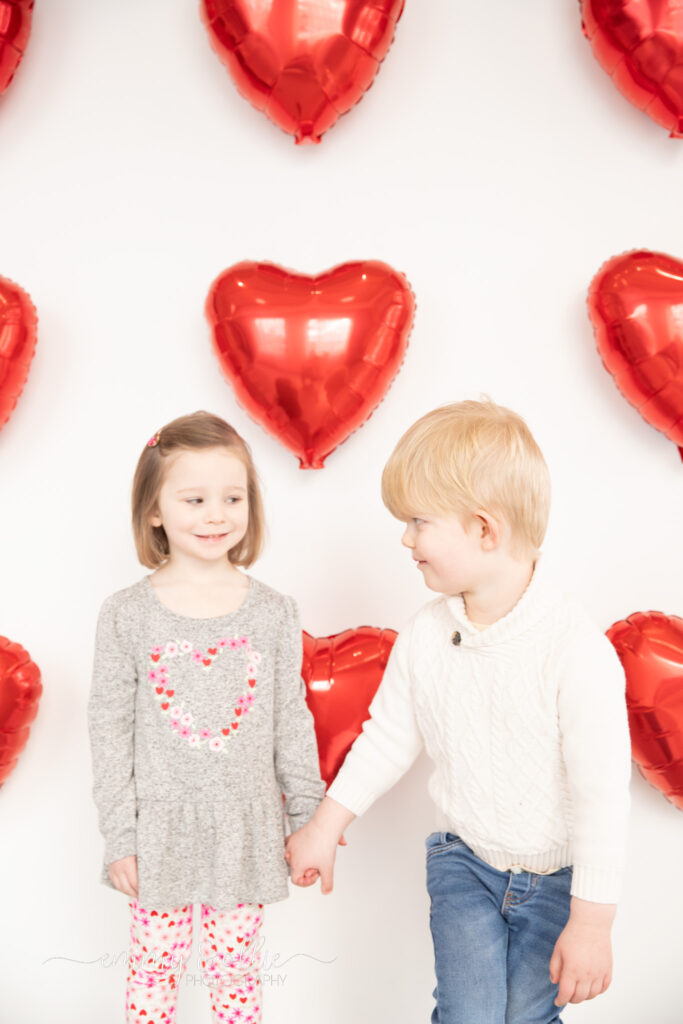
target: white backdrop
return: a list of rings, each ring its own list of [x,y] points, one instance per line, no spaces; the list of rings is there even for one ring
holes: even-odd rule
[[[210,47],[194,0],[133,0],[109,4],[83,0],[40,0],[25,62],[0,104],[0,272],[28,289],[40,313],[38,349],[25,392],[0,438],[0,632],[23,644],[42,668],[45,691],[27,749],[0,795],[2,901],[0,1019],[17,1024],[122,1023],[127,914],[126,899],[98,884],[101,847],[93,804],[85,715],[96,613],[104,596],[140,577],[128,524],[129,485],[139,449],[160,424],[201,407],[230,419],[251,443],[265,486],[271,541],[253,574],[299,599],[305,629],[322,636],[364,623],[398,628],[429,595],[399,543],[401,530],[378,498],[380,470],[401,431],[435,404],[485,393],[525,414],[546,455],[554,480],[554,508],[544,553],[552,570],[582,597],[602,628],[638,609],[682,614],[680,529],[683,471],[675,446],[640,420],[600,366],[584,304],[589,281],[606,257],[637,246],[683,255],[682,145],[623,100],[590,54],[575,1],[473,4],[458,0],[408,0],[392,49],[370,93],[314,147],[299,147],[241,99]],[[209,284],[223,268],[243,258],[271,260],[310,274],[356,257],[383,259],[407,274],[419,304],[406,362],[381,407],[319,472],[306,471],[237,406],[212,354],[203,305]],[[428,1020],[433,982],[422,844],[432,825],[424,761],[350,829],[331,897],[299,891],[267,912],[266,1020],[274,1024]],[[614,933],[615,977],[609,993],[564,1015],[569,1022],[680,1023],[683,818],[634,771],[629,871]],[[181,992],[180,1022],[210,1020],[194,956]]]

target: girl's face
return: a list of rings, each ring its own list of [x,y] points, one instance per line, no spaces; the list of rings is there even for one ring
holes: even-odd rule
[[[152,526],[163,526],[168,539],[171,560],[187,559],[206,562],[224,559],[229,551],[245,536],[249,521],[248,484],[246,466],[231,450],[223,447],[183,451],[168,456],[166,469],[155,512],[150,518]]]

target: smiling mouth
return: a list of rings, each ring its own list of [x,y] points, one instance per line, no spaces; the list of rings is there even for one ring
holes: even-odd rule
[[[209,542],[216,542],[222,540],[228,536],[227,532],[223,533],[211,535],[195,535],[198,539]]]

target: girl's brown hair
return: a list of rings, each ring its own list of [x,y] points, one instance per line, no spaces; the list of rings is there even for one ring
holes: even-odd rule
[[[249,447],[237,432],[221,418],[203,411],[175,419],[162,428],[144,448],[138,460],[132,487],[132,526],[139,561],[148,568],[158,568],[169,556],[169,545],[163,526],[153,527],[149,519],[156,511],[159,494],[164,480],[166,458],[174,452],[218,448],[226,448],[243,462],[246,469],[249,515],[247,531],[243,539],[228,552],[228,559],[232,564],[247,568],[257,559],[262,547],[265,530],[263,507],[258,478]]]

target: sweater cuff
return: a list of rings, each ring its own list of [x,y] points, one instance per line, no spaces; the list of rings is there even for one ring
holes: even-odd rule
[[[112,863],[127,856],[133,856],[137,854],[136,835],[136,831],[134,829],[117,836],[115,840],[105,842],[105,849],[104,862],[107,867]]]
[[[368,789],[363,785],[343,777],[339,774],[325,794],[336,801],[357,816],[363,814],[372,804],[376,798],[376,794]]]
[[[574,863],[573,868],[572,884],[570,892],[572,896],[591,902],[610,904],[618,903],[621,893],[623,871],[615,867],[609,868],[598,868]]]
[[[294,832],[310,821],[318,807],[323,797],[318,800],[307,802],[306,807],[299,810],[295,813],[287,812],[287,817],[291,832]]]

